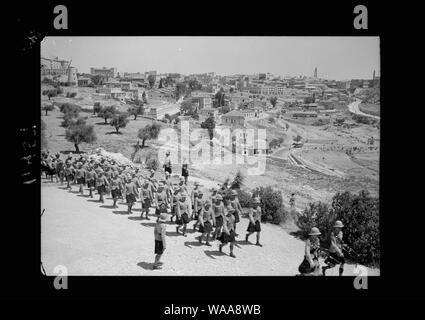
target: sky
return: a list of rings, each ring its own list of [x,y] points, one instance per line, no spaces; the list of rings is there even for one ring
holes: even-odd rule
[[[58,57],[65,60],[72,60],[72,66],[76,67],[79,73],[90,73],[90,67],[116,67],[118,72],[142,72],[155,70],[159,73],[173,73],[190,74],[212,72],[221,75],[271,73],[278,76],[313,76],[314,68],[318,67],[318,77],[339,80],[362,78],[371,79],[374,69],[380,76],[380,50],[379,37],[45,37],[41,44],[41,56],[48,58]]]

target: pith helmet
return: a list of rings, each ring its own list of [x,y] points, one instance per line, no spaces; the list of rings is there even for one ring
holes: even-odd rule
[[[343,223],[339,220],[337,220],[334,225],[334,227],[336,227],[340,228],[344,227]]]
[[[310,232],[309,234],[310,236],[317,235],[321,235],[321,234],[320,230],[316,227],[313,227]]]
[[[223,198],[219,193],[215,198],[215,200],[223,200]]]

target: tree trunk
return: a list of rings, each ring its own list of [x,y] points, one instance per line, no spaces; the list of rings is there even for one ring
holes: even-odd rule
[[[105,124],[107,124],[107,118],[105,116],[104,121],[105,119]]]
[[[142,145],[141,148],[144,148],[145,144],[145,140],[147,139],[143,139],[142,141]]]
[[[115,127],[117,135],[119,132],[119,127]]]
[[[136,120],[137,116],[137,114],[134,115],[134,120]]]
[[[75,152],[79,154],[80,152],[78,144],[74,144],[76,150],[77,151]]]
[[[45,110],[45,114],[47,117],[48,113],[48,110]]]

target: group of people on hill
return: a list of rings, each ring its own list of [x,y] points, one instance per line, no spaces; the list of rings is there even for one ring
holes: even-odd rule
[[[122,165],[107,157],[101,156],[90,156],[86,154],[68,155],[64,160],[59,153],[53,155],[48,152],[43,152],[41,162],[41,168],[51,180],[55,179],[71,191],[73,185],[77,185],[79,193],[83,194],[86,185],[89,192],[88,196],[92,198],[95,190],[99,196],[99,202],[104,203],[106,195],[110,195],[113,201],[112,208],[116,208],[118,199],[125,200],[127,207],[127,214],[132,214],[134,207],[140,204],[141,212],[140,218],[150,220],[149,214],[150,208],[155,208],[156,224],[154,229],[155,247],[155,258],[154,269],[160,269],[162,265],[161,257],[166,247],[166,223],[168,219],[176,225],[176,231],[179,235],[186,236],[187,229],[190,222],[194,222],[192,228],[201,234],[198,239],[199,243],[211,246],[211,242],[216,240],[220,241],[219,248],[220,253],[228,243],[230,248],[230,257],[236,257],[233,251],[237,236],[236,230],[242,214],[242,208],[239,202],[237,190],[232,189],[225,183],[204,192],[198,182],[194,182],[194,186],[189,192],[188,185],[188,174],[187,161],[183,162],[182,175],[178,177],[178,182],[172,182],[176,176],[172,176],[171,165],[168,151],[164,162],[164,178],[157,178],[159,172],[140,168],[136,166]],[[257,196],[253,201],[248,213],[249,223],[244,240],[248,243],[250,236],[256,233],[256,246],[263,247],[260,242],[261,224],[261,211],[260,200]]]

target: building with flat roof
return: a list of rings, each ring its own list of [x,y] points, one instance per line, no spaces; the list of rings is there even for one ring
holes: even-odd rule
[[[100,75],[106,78],[115,78],[117,75],[117,68],[105,68],[107,67],[97,68],[91,67],[90,70],[91,75],[95,76],[96,75]]]
[[[232,127],[230,128],[241,127],[245,127],[245,116],[241,111],[237,110],[233,110],[221,116],[221,121],[222,125]]]

